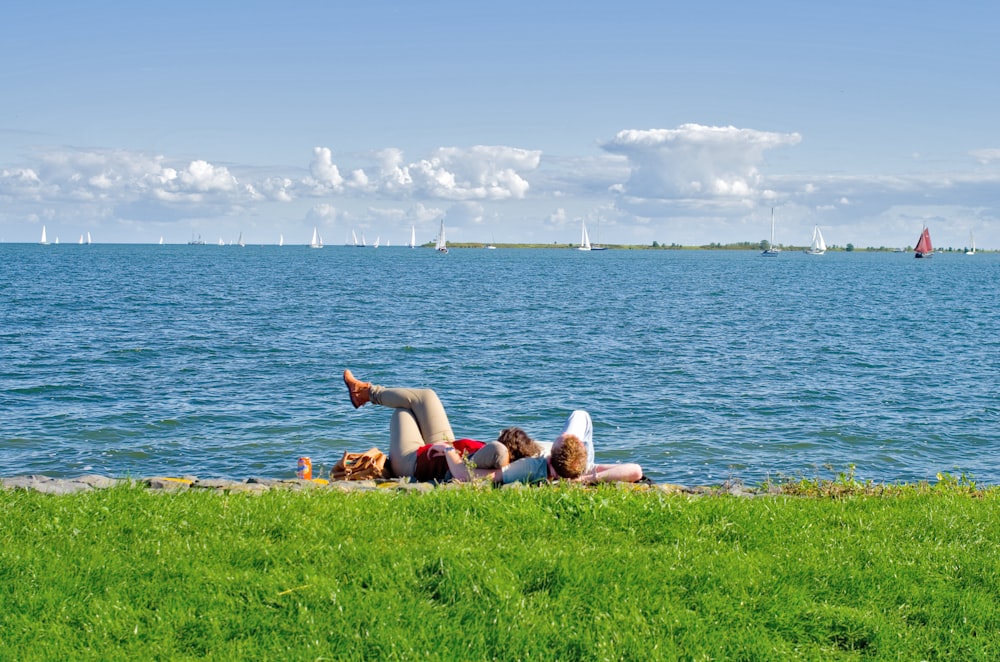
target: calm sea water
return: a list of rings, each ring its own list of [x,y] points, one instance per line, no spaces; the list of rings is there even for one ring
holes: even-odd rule
[[[428,249],[91,245],[2,245],[0,249],[0,475],[43,473],[51,476],[192,474],[202,477],[292,476],[302,454],[327,468],[346,450],[387,449],[389,412],[383,408],[351,408],[340,375],[344,368],[384,386],[431,386],[440,393],[458,435],[491,440],[503,426],[519,425],[540,439],[552,439],[568,411],[581,407],[593,413],[598,461],[637,460],[653,480],[698,484],[738,477],[751,484],[769,477],[832,477],[854,464],[859,478],[883,481],[934,479],[936,472],[969,473],[981,483],[1000,484],[1000,313],[997,306],[1000,254],[946,254],[920,261],[907,254],[832,253],[818,258],[789,252],[768,260],[753,252],[693,251],[453,250],[446,257]]]

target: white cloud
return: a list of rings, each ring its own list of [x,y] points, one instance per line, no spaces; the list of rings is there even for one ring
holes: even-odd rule
[[[203,160],[197,160],[191,162],[186,169],[180,172],[177,179],[181,182],[183,188],[201,192],[210,192],[214,191],[231,192],[237,188],[237,181],[225,167],[217,167]]]
[[[782,174],[764,170],[768,150],[799,143],[799,134],[781,134],[729,127],[708,127],[690,124],[669,130],[621,131],[592,155],[546,156],[537,151],[501,146],[441,147],[412,159],[396,148],[339,157],[328,148],[317,147],[294,167],[258,168],[120,150],[53,148],[28,153],[20,163],[0,163],[0,222],[15,227],[26,219],[98,219],[161,223],[193,219],[199,224],[253,218],[259,223],[320,225],[386,236],[407,235],[412,224],[422,236],[436,233],[439,219],[444,217],[454,240],[500,230],[504,239],[570,240],[582,218],[591,230],[601,228],[604,243],[741,241],[762,239],[770,206],[776,206],[786,237],[798,237],[819,222],[838,243],[891,243],[896,236],[909,237],[922,220],[918,207],[933,208],[937,236],[944,242],[963,241],[974,224],[977,237],[988,241],[1000,215],[994,204],[1000,180],[1000,148],[971,151],[963,169],[853,176],[810,173]],[[942,229],[947,221],[956,239],[949,239]]]
[[[307,218],[315,222],[322,221],[332,223],[344,214],[334,206],[326,203],[321,203],[313,206],[307,214]]]
[[[264,198],[286,203],[291,202],[295,199],[294,191],[295,187],[295,182],[291,179],[287,177],[268,177],[259,184],[259,188]]]
[[[761,175],[758,169],[767,150],[796,144],[802,139],[798,133],[783,134],[731,127],[713,127],[694,124],[685,124],[675,129],[623,130],[601,147],[608,152],[626,157],[630,167],[629,181],[620,189],[629,196],[638,199],[695,199],[699,200],[752,198],[760,194]]]
[[[531,186],[523,174],[537,168],[541,157],[541,152],[501,146],[476,146],[469,148],[442,147],[427,157],[409,163],[401,150],[394,148],[383,149],[374,154],[374,163],[368,168],[355,168],[346,182],[341,176],[339,167],[333,163],[330,148],[314,148],[315,157],[311,169],[312,177],[304,182],[315,194],[338,193],[348,188],[355,191],[397,197],[408,197],[457,201],[523,199]]]
[[[338,168],[332,161],[332,152],[330,148],[324,147],[315,147],[313,160],[310,166],[310,171],[317,183],[323,187],[336,191],[341,191],[343,187],[343,180]]]
[[[1000,160],[1000,149],[994,148],[986,148],[971,151],[969,154],[976,159],[983,165],[987,165],[995,161]]]

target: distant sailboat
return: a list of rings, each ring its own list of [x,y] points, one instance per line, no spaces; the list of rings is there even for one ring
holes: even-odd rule
[[[607,246],[595,243],[591,243],[591,250],[594,251],[603,251],[607,250]]]
[[[242,232],[240,232],[238,238],[237,244],[241,247],[245,247],[245,245],[244,241],[242,237]]]
[[[378,248],[380,244],[380,236],[381,235],[377,236],[375,241],[373,245],[373,248]]]
[[[580,245],[576,248],[579,250],[584,251],[591,251],[592,249],[588,233],[586,227],[585,222],[581,221],[582,232]]]
[[[805,252],[810,255],[824,255],[827,247],[819,227],[820,226],[816,225],[813,232],[811,246]]]
[[[971,248],[965,252],[966,255],[974,255],[976,252],[975,242],[974,237],[972,232],[970,230],[970,242]]]
[[[47,239],[45,226],[43,224],[40,241],[39,243],[42,245],[49,245],[49,241]]]
[[[284,243],[283,234],[280,234],[279,237],[279,241],[278,246],[281,247],[282,247]]]
[[[442,218],[440,225],[439,234],[437,238],[436,245],[436,249],[437,251],[445,254],[448,253],[447,243],[446,239],[444,222]]]
[[[218,241],[218,246],[224,246],[225,244],[223,239],[220,235],[220,237]]]
[[[91,235],[89,231],[86,234],[86,244],[89,245],[92,243],[91,240]]]
[[[165,244],[164,243],[164,238],[161,234],[158,244],[161,245]]]
[[[485,246],[486,249],[491,250],[495,250],[496,248],[494,239],[491,234],[491,243]]]
[[[929,258],[933,256],[933,248],[932,246],[928,228],[924,227],[915,249],[915,258]]]
[[[311,239],[310,248],[322,248],[323,246],[322,239],[318,233],[318,229],[314,226],[314,231]]]
[[[411,248],[415,248],[416,244],[415,233],[415,226],[411,226],[411,233],[410,240],[408,246]]]
[[[769,257],[777,256],[782,251],[775,244],[775,231],[774,210],[772,207],[771,212],[771,234],[770,241],[767,248],[761,254],[762,256]]]
[[[82,233],[79,238],[78,244],[81,245],[85,244],[84,243],[84,237]]]
[[[351,231],[352,245],[355,247],[360,247],[359,243],[355,230],[352,229]]]

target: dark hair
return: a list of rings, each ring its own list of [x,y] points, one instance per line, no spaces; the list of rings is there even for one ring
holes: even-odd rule
[[[541,449],[535,441],[531,439],[523,429],[516,427],[511,427],[501,431],[498,437],[497,441],[507,448],[510,462],[526,457],[535,457],[541,455]]]
[[[583,442],[576,436],[567,434],[562,437],[562,443],[556,443],[553,447],[550,460],[553,468],[560,477],[568,479],[574,479],[580,476],[586,470],[587,454]]]

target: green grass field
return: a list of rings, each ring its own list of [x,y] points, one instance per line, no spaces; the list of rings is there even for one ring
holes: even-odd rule
[[[688,497],[619,488],[441,489],[424,494],[389,491],[362,493],[272,491],[258,496],[201,492],[162,493],[124,486],[66,497],[0,490],[0,660],[109,659],[378,659],[657,660],[1000,659],[1000,510],[996,491],[973,489],[953,481],[937,488],[904,488],[874,497],[862,490],[843,496]]]

